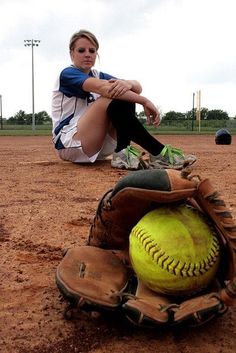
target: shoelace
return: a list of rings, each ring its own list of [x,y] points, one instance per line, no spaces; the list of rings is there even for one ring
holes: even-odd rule
[[[168,145],[165,145],[160,154],[161,154],[161,156],[165,157],[166,154],[167,156],[169,161],[173,166],[174,162],[174,155],[175,155],[179,156],[183,158],[184,157],[183,153],[181,149],[175,148],[170,145],[166,144]]]
[[[130,154],[131,154],[138,158],[140,158],[142,154],[140,150],[133,146],[127,146],[125,150],[125,153],[128,159],[129,155]]]

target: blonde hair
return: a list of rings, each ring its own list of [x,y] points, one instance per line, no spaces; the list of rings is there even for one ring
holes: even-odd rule
[[[99,48],[99,43],[95,35],[89,31],[87,30],[81,29],[81,30],[73,34],[70,40],[69,45],[69,49],[71,52],[74,48],[74,47],[76,40],[80,39],[81,38],[86,38],[91,42],[92,42],[96,49],[97,51]]]

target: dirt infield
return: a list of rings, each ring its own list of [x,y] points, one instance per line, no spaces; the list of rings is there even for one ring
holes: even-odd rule
[[[67,321],[62,317],[65,305],[55,284],[55,270],[62,258],[62,250],[67,247],[85,244],[90,226],[100,197],[128,172],[111,169],[109,161],[100,162],[91,166],[80,166],[59,160],[52,145],[50,137],[0,137],[0,247],[1,251],[0,262],[0,353],[28,353],[87,352],[96,353],[115,352],[146,353],[151,352],[174,353],[236,353],[236,307],[230,308],[225,315],[198,328],[183,328],[159,329],[151,331],[136,328],[124,321],[104,316],[95,319],[83,312],[78,320]],[[236,220],[236,136],[233,136],[232,144],[227,146],[215,145],[214,136],[161,136],[159,141],[183,148],[185,152],[197,154],[198,161],[193,169],[203,177],[208,177],[223,196]]]

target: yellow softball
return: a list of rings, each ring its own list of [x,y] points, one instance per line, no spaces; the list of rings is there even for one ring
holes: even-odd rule
[[[186,205],[171,207],[160,207],[146,214],[134,227],[130,233],[129,242],[129,250],[131,263],[138,277],[151,289],[156,292],[168,295],[188,295],[199,291],[206,287],[216,275],[220,259],[220,245],[215,230],[205,219],[199,211]]]

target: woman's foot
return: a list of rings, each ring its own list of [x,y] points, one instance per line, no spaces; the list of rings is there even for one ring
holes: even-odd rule
[[[165,146],[159,155],[156,156],[150,155],[149,164],[149,169],[173,169],[180,170],[189,166],[196,162],[197,158],[193,155],[184,155],[184,154],[181,149],[179,149],[175,148],[170,145],[165,145]]]

